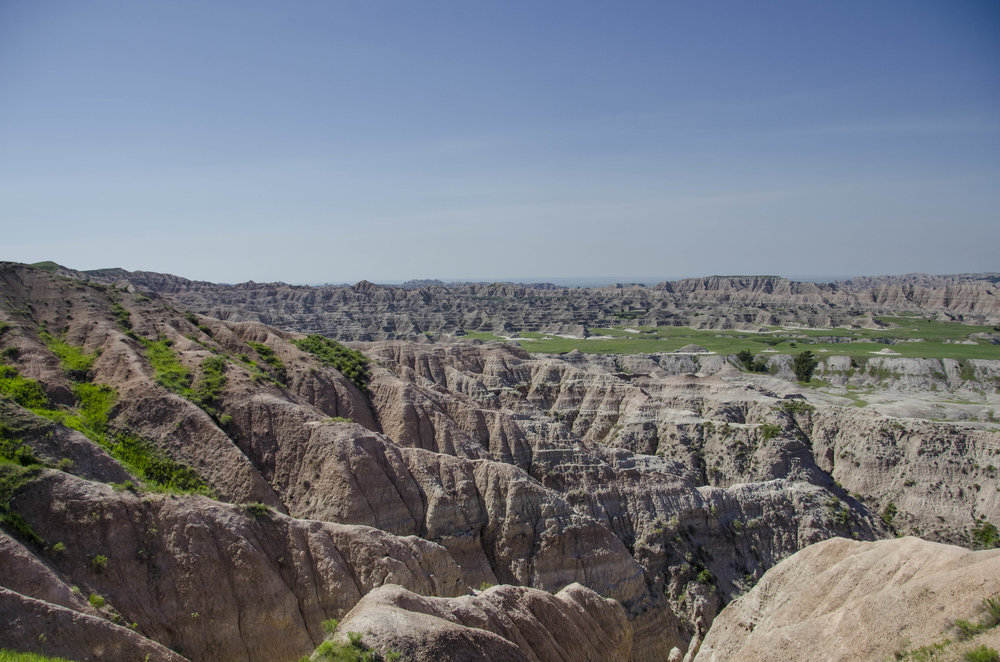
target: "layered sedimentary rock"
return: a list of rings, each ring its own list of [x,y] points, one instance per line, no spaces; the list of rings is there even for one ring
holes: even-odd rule
[[[424,598],[397,592],[370,613],[409,611],[432,633],[454,633],[474,647],[483,636],[518,659],[561,659],[551,651],[570,650],[562,628],[592,627],[602,632],[623,617],[622,636],[607,640],[608,649],[637,660],[663,659],[697,646],[720,609],[786,556],[836,535],[871,540],[900,531],[961,543],[982,519],[1000,521],[1000,508],[986,486],[999,435],[936,422],[917,422],[827,405],[778,377],[741,374],[724,356],[534,356],[504,345],[381,342],[355,345],[370,357],[370,378],[362,384],[294,343],[301,336],[257,323],[226,321],[185,313],[132,289],[88,284],[21,267],[0,268],[5,301],[0,342],[10,370],[40,385],[50,411],[28,411],[8,392],[0,402],[5,437],[24,444],[47,468],[37,468],[14,489],[10,502],[39,540],[16,534],[0,550],[5,564],[0,583],[18,604],[50,603],[81,623],[133,624],[148,646],[164,646],[190,659],[296,659],[320,643],[323,619],[342,618],[373,590],[394,583]],[[130,491],[141,477],[115,459],[114,448],[58,423],[80,412],[80,380],[114,389],[115,400],[106,412],[108,435],[132,434],[202,477],[214,498]],[[538,605],[523,623],[552,644],[536,648],[490,614],[513,595]],[[54,352],[51,337],[96,355],[85,377],[69,372]],[[14,643],[53,634],[40,616],[23,627]],[[225,383],[209,396],[201,389],[214,363]],[[172,379],[152,357],[152,346],[176,362]],[[381,626],[379,640],[403,647],[399,634]],[[479,618],[496,637],[466,632]],[[105,597],[108,605],[93,607],[89,593]],[[508,585],[473,596],[481,584]],[[120,632],[120,646],[141,645]]]
[[[232,321],[256,321],[300,332],[315,332],[345,340],[417,339],[427,333],[453,333],[460,330],[508,333],[530,331],[584,335],[588,327],[608,327],[629,319],[635,324],[650,326],[688,325],[698,328],[742,328],[786,324],[821,327],[855,323],[872,326],[872,315],[909,312],[1000,322],[999,274],[971,274],[948,276],[912,275],[856,279],[833,283],[798,282],[772,276],[717,276],[660,283],[653,287],[634,285],[594,288],[568,288],[545,284],[477,283],[447,285],[435,282],[390,287],[363,281],[353,286],[300,286],[277,283],[216,284],[150,272],[110,269],[82,272],[63,269],[61,273],[108,283],[128,284],[167,296],[193,311]]]

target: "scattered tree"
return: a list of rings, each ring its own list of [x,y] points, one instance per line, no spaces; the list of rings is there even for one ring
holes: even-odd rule
[[[802,382],[809,382],[815,369],[819,362],[811,351],[807,350],[797,355],[793,361],[793,369],[798,380]]]

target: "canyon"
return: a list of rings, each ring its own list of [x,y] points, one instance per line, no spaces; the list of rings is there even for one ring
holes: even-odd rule
[[[586,338],[594,327],[619,324],[752,329],[763,325],[872,326],[881,314],[917,313],[943,321],[997,324],[996,275],[882,277],[822,285],[765,277],[722,277],[592,290],[503,284],[319,287],[264,284],[217,285],[146,272],[43,269],[3,262],[0,266],[2,501],[0,547],[1,646],[76,659],[320,660],[336,646],[390,659],[605,660],[806,659],[822,630],[831,659],[881,659],[939,641],[956,620],[974,618],[978,604],[999,594],[996,549],[1000,521],[999,360],[873,356],[861,372],[844,357],[823,357],[816,368],[823,387],[795,381],[788,356],[770,358],[773,371],[744,371],[732,355],[695,351],[647,354],[535,353],[514,344],[463,339],[463,332],[560,333]],[[823,629],[864,601],[890,603],[902,595],[922,607],[909,616],[878,617],[894,629],[866,634],[879,645],[846,639],[863,624]],[[827,603],[809,593],[819,580],[830,590]],[[913,580],[897,584],[877,579],[896,571]],[[870,404],[850,399],[857,388],[871,389]],[[995,631],[983,631],[982,645],[995,645]]]

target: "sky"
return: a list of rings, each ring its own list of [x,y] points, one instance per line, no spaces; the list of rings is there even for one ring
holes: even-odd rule
[[[657,279],[716,274],[851,275],[1000,271],[1000,3],[990,0],[901,0],[649,2],[482,0],[266,0],[0,0],[0,261],[53,261],[78,269],[110,267],[167,272],[210,281],[381,282],[411,279],[518,280],[609,277]]]

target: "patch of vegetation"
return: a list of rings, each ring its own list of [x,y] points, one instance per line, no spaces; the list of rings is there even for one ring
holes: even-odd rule
[[[118,302],[114,302],[111,307],[111,311],[115,318],[116,322],[120,328],[128,332],[132,330],[131,313]]]
[[[244,510],[256,519],[268,517],[272,514],[272,510],[270,506],[259,502],[255,502],[244,505]]]
[[[25,408],[32,409],[48,407],[49,402],[48,397],[40,385],[36,381],[22,377],[14,367],[8,366],[0,366],[0,393]]]
[[[992,598],[985,598],[982,602],[982,609],[984,613],[976,623],[963,619],[959,619],[955,621],[955,625],[963,639],[970,638],[978,633],[995,627],[1000,624],[1000,596]]]
[[[815,407],[802,400],[788,400],[782,402],[780,409],[786,413],[791,414],[799,414],[814,411]]]
[[[20,514],[13,509],[12,501],[17,491],[38,476],[41,471],[41,467],[37,465],[24,466],[4,460],[0,462],[0,525],[6,530],[23,540],[42,546],[43,541]]]
[[[312,658],[304,656],[299,662],[306,662],[312,660],[323,662],[397,662],[401,657],[400,653],[389,650],[384,654],[366,647],[361,641],[363,634],[358,632],[347,632],[348,642],[342,643],[327,639],[318,646]]]
[[[21,652],[3,648],[0,652],[0,662],[73,662],[64,658],[54,657],[49,657],[44,655],[27,652]]]
[[[350,379],[363,393],[367,393],[370,376],[368,369],[369,359],[361,352],[347,348],[340,344],[321,335],[314,334],[302,339],[291,341],[298,348],[314,355],[323,363],[336,369]]]
[[[988,521],[978,521],[973,527],[971,531],[971,538],[974,547],[978,549],[988,549],[1000,547],[1000,533],[995,525]]]
[[[104,598],[98,594],[94,593],[91,593],[88,598],[88,602],[90,603],[92,607],[99,610],[105,606],[106,602]]]
[[[91,354],[84,352],[82,348],[68,343],[61,339],[55,337],[45,331],[39,332],[39,338],[44,342],[48,349],[58,356],[62,368],[72,380],[83,381],[87,379],[93,364],[100,352],[95,352]]]
[[[745,370],[752,372],[764,373],[768,372],[768,368],[766,360],[762,360],[754,357],[754,355],[747,349],[739,351],[736,355],[737,360],[743,364]]]
[[[214,407],[217,403],[227,382],[227,378],[225,373],[227,362],[223,357],[213,356],[205,359],[201,364],[201,375],[195,388],[192,400],[210,412],[214,414]]]
[[[50,273],[53,273],[58,270],[62,266],[52,261],[41,261],[39,262],[31,263],[27,265]]]
[[[171,348],[173,343],[168,339],[162,338],[154,342],[143,338],[139,340],[144,347],[146,357],[154,370],[156,382],[168,389],[188,399],[193,399],[195,394],[191,387],[193,378],[190,371],[180,362],[175,353]]]
[[[782,429],[780,426],[773,424],[766,423],[758,427],[764,441],[766,441],[776,437],[781,433]]]
[[[186,493],[211,494],[208,486],[202,478],[191,468],[175,461],[149,442],[135,435],[127,433],[116,434],[110,450],[111,455],[132,471],[161,489]]]
[[[995,649],[990,648],[985,645],[982,645],[977,648],[971,650],[965,653],[964,659],[968,662],[1000,662],[1000,653]]]
[[[102,447],[130,471],[159,488],[174,491],[209,494],[208,486],[192,469],[175,461],[149,442],[136,435],[124,432],[111,433],[108,428],[109,413],[117,398],[117,392],[109,386],[101,384],[81,383],[74,384],[73,391],[78,400],[77,407],[70,409],[53,409],[41,387],[34,381],[20,376],[12,367],[0,366],[0,392],[38,415],[80,432]]]
[[[809,382],[815,369],[819,362],[810,350],[806,350],[795,356],[792,367],[798,381],[803,382]]]
[[[251,341],[247,343],[258,355],[265,364],[270,368],[270,372],[275,381],[282,385],[286,385],[287,379],[286,368],[281,360],[275,353],[273,349],[264,344]]]
[[[894,525],[894,519],[898,512],[897,508],[893,502],[889,502],[882,511],[880,515],[881,520],[887,527],[892,528]]]

